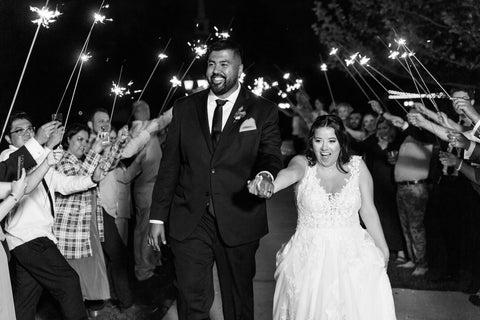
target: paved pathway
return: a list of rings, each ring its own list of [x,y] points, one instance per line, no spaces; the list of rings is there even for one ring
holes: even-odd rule
[[[296,212],[293,199],[293,193],[290,188],[276,195],[268,202],[269,234],[262,239],[257,255],[257,273],[254,280],[255,298],[255,320],[271,320],[272,301],[275,283],[273,277],[275,266],[275,255],[281,244],[287,241],[294,232],[296,223]],[[449,292],[427,291],[404,289],[393,289],[396,308],[397,320],[480,320],[480,308],[474,306],[468,302],[468,296],[459,292]],[[173,307],[163,320],[171,320],[176,319],[175,311]]]

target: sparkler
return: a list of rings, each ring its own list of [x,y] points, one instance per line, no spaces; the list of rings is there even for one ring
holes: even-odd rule
[[[142,96],[146,89],[158,66],[160,62],[168,57],[165,53],[171,41],[171,39],[170,37],[162,52],[158,55],[158,59],[148,79],[147,80],[143,89],[141,92],[137,101],[141,100]]]
[[[332,48],[329,55],[333,55],[339,61],[342,66],[347,72],[351,77],[362,92],[368,100],[372,100],[370,98],[358,81],[354,76],[349,69],[343,62],[339,57],[337,54],[338,50],[337,48]]]
[[[200,40],[198,40],[192,44],[193,43],[187,42],[187,43],[191,48],[195,55],[179,80],[180,84],[185,78],[195,61],[199,59],[207,53],[208,49],[206,42],[210,39],[210,34],[205,41],[203,44]],[[160,110],[159,114],[161,114],[165,106],[167,105],[171,98],[175,93],[179,86],[171,86],[164,101]]]
[[[59,112],[64,99],[74,75],[78,65],[82,59],[87,58],[85,56],[90,38],[93,31],[94,26],[99,22],[104,24],[104,21],[112,21],[112,19],[106,19],[105,16],[100,15],[102,9],[109,8],[109,5],[104,5],[105,0],[102,0],[98,10],[93,16],[93,21],[91,25],[85,41],[71,73],[68,80],[61,98],[56,110],[55,115]],[[77,82],[78,84],[78,79],[80,75],[77,75]],[[78,72],[81,73],[81,67]],[[70,110],[66,113],[69,114]],[[87,61],[82,61],[85,62]]]
[[[254,87],[251,91],[258,96],[262,96],[263,92],[270,89],[271,87],[264,79],[263,77],[260,77],[254,80]]]
[[[423,98],[434,99],[442,99],[444,98],[452,100],[454,99],[448,96],[444,94],[446,93],[430,93],[426,94],[412,93],[393,90],[388,90],[389,95],[388,98],[391,99],[400,100],[419,99]]]
[[[40,9],[40,8],[30,6],[30,11],[35,12],[38,14],[38,18],[34,20],[32,20],[32,23],[36,24],[41,25],[46,28],[49,28],[49,24],[55,22],[57,17],[61,15],[61,13],[56,9],[55,11],[51,11],[45,6]]]
[[[226,40],[226,39],[230,38],[229,30],[230,32],[231,30],[232,29],[225,31],[219,31],[219,29],[215,26],[214,25],[215,35],[216,37],[222,40]]]
[[[112,82],[113,84],[112,92],[115,93],[113,102],[111,114],[110,115],[109,128],[111,128],[111,123],[113,118],[116,102],[118,96],[122,96],[119,94],[122,94],[125,89],[126,88],[119,87],[120,82],[121,80],[123,69],[123,64],[122,64],[120,69],[117,85],[116,84]]]
[[[41,26],[48,28],[49,24],[50,23],[54,22],[56,17],[58,17],[60,14],[56,9],[53,13],[47,9],[48,4],[49,0],[47,0],[45,4],[41,9],[30,7],[30,10],[36,12],[39,16],[36,20],[31,21],[38,24],[28,52],[17,86],[8,112],[5,121],[0,137],[0,142],[2,141],[5,133],[6,127],[12,112],[19,90],[32,52]]]
[[[327,65],[324,62],[320,67],[320,68],[323,73],[326,80],[327,85],[333,105],[335,105],[335,101],[332,90],[330,84],[327,74]]]

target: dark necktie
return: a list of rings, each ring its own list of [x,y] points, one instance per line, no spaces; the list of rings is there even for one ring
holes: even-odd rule
[[[50,202],[51,214],[54,218],[55,217],[54,212],[54,205],[52,197],[50,193],[49,187],[48,186],[45,180],[46,179],[42,179],[42,184],[45,189],[48,196],[49,202]]]
[[[214,111],[213,119],[212,124],[211,137],[213,148],[215,149],[217,144],[219,140],[222,129],[222,108],[228,100],[225,100],[217,99],[216,102],[217,105]]]

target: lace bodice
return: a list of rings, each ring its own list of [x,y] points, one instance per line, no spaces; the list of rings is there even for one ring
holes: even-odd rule
[[[347,166],[349,172],[345,183],[339,192],[333,194],[327,193],[321,184],[316,171],[316,165],[312,167],[308,166],[304,176],[298,183],[295,189],[297,209],[298,209],[297,229],[302,227],[311,228],[320,228],[359,225],[359,219],[358,212],[361,205],[361,197],[359,187],[359,166],[361,159],[359,156],[353,156]]]

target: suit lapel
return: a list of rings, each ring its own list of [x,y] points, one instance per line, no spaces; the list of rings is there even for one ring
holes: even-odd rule
[[[210,152],[211,153],[213,153],[213,149],[208,121],[207,100],[209,90],[205,90],[205,94],[199,96],[199,100],[197,101],[195,106],[199,121],[199,124],[207,145]]]

